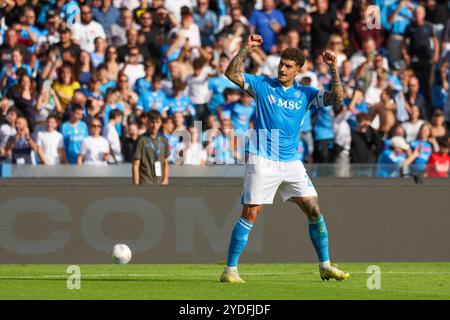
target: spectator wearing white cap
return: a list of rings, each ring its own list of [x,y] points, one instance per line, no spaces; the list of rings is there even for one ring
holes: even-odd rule
[[[421,147],[417,147],[412,153],[409,145],[403,137],[399,136],[394,136],[391,140],[390,148],[384,151],[381,155],[378,161],[377,177],[398,177],[406,172],[411,164],[419,156]]]

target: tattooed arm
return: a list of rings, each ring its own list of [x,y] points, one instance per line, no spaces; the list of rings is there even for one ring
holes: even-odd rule
[[[263,42],[263,38],[259,35],[251,34],[245,44],[240,50],[236,56],[232,59],[225,72],[225,76],[229,79],[234,83],[244,90],[244,79],[241,72],[242,66],[248,53],[254,49],[255,47],[260,46]]]
[[[330,51],[324,51],[322,55],[324,61],[329,67],[332,75],[331,90],[325,93],[324,98],[324,104],[327,106],[331,105],[335,107],[339,107],[342,103],[344,96],[344,92],[343,88],[337,68],[337,59],[334,53]]]

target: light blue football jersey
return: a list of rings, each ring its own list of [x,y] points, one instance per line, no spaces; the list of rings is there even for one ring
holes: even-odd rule
[[[256,112],[255,126],[253,134],[251,132],[249,139],[248,152],[254,154],[277,161],[292,161],[299,160],[298,146],[299,142],[300,130],[306,114],[307,110],[317,107],[325,107],[324,102],[324,92],[309,86],[303,86],[296,82],[292,87],[285,89],[279,82],[277,78],[271,78],[243,73],[244,81],[244,90],[249,94],[254,97],[257,103]]]

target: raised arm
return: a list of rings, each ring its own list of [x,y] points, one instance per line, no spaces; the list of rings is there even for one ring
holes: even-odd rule
[[[332,52],[327,50],[322,53],[323,62],[327,64],[330,69],[332,76],[331,87],[330,91],[325,92],[324,98],[324,102],[326,106],[332,105],[333,107],[337,107],[341,105],[344,97],[344,92],[341,80],[338,72],[337,65],[337,56]]]
[[[236,56],[232,59],[227,68],[224,75],[234,83],[243,89],[244,89],[244,79],[241,72],[243,64],[248,53],[252,51],[255,48],[259,46],[263,43],[263,38],[259,35],[255,34],[251,34],[245,43],[241,48]]]

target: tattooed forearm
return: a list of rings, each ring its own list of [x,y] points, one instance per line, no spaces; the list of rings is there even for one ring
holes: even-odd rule
[[[344,97],[344,93],[342,83],[336,67],[332,67],[334,68],[331,68],[332,79],[331,86],[331,90],[325,94],[325,105],[333,105],[331,106],[337,107],[341,105]]]
[[[244,81],[243,77],[241,73],[242,64],[244,63],[248,50],[244,48],[241,48],[237,55],[232,59],[227,68],[225,72],[225,76],[231,80],[234,83],[243,89],[244,89]]]

